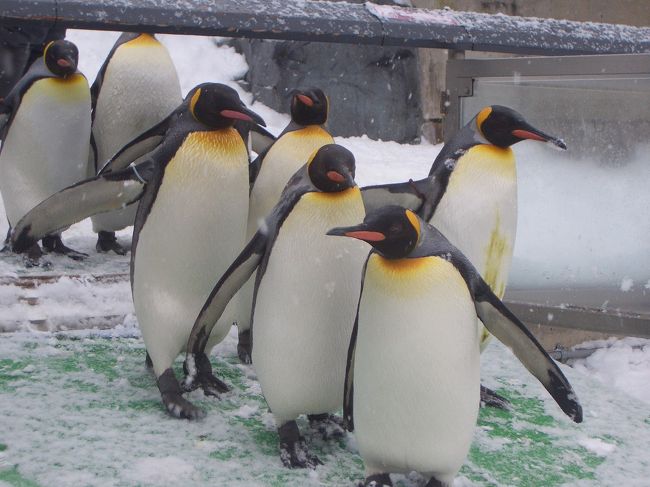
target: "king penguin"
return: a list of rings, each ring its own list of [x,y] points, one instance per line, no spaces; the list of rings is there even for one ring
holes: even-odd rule
[[[561,371],[527,329],[500,301],[467,258],[439,232],[411,211],[398,206],[388,206],[368,213],[362,224],[329,230],[328,235],[343,236],[368,242],[373,248],[366,259],[355,321],[347,356],[344,415],[348,429],[356,433],[357,444],[365,465],[366,486],[392,486],[389,474],[416,471],[430,478],[427,487],[450,486],[468,454],[479,409],[480,383],[479,335],[476,325],[477,316],[499,340],[509,347],[524,365],[544,386],[564,412],[577,423],[582,422],[582,409],[571,386]]]
[[[174,360],[187,344],[192,325],[214,284],[214,276],[222,275],[244,245],[248,207],[248,152],[240,133],[233,127],[235,120],[263,124],[261,117],[246,108],[232,88],[217,83],[204,83],[191,90],[185,100],[169,117],[119,151],[111,170],[61,191],[35,207],[16,226],[12,238],[14,251],[23,251],[43,233],[98,213],[112,210],[139,201],[134,228],[131,261],[131,282],[135,311],[164,405],[174,417],[193,419],[202,415],[202,411],[183,398],[182,391],[171,367]],[[227,385],[215,379],[202,387],[208,395],[226,391]],[[210,339],[209,348],[222,340],[229,329],[217,329]],[[144,148],[153,145],[155,149],[143,155]],[[129,165],[140,158],[138,165]]]
[[[253,237],[260,223],[269,213],[278,201],[286,184],[292,176],[316,150],[327,144],[333,144],[334,140],[324,126],[327,120],[329,108],[329,99],[319,87],[295,91],[292,96],[290,105],[291,121],[272,144],[253,161],[250,172],[251,189],[247,231],[247,238]],[[225,311],[228,321],[236,322],[240,333],[238,351],[240,358],[244,363],[250,363],[250,322],[253,284],[252,279],[242,290],[235,299],[234,306]]]
[[[363,217],[364,209],[360,192],[354,181],[355,166],[353,154],[341,146],[330,144],[320,148],[289,182],[278,203],[244,249],[215,286],[196,321],[187,346],[188,356],[186,360],[187,384],[200,384],[207,375],[202,366],[208,362],[204,350],[209,335],[232,297],[257,269],[254,292],[254,309],[252,323],[252,361],[264,395],[276,421],[280,439],[280,454],[283,464],[290,468],[313,467],[321,462],[309,452],[295,420],[301,414],[307,414],[312,425],[322,432],[336,429],[336,417],[329,414],[342,407],[345,358],[358,297],[361,271],[369,247],[361,242],[347,241],[325,236],[328,226],[335,222],[350,222]]]
[[[511,145],[524,140],[548,142],[562,149],[566,149],[564,142],[533,127],[518,112],[506,107],[495,105],[484,108],[443,147],[433,164],[428,177],[422,180],[366,187],[361,190],[368,211],[390,204],[397,204],[411,209],[445,235],[474,265],[499,298],[504,295],[514,248],[517,218],[517,185],[515,160]],[[484,387],[482,397],[485,403],[505,408],[506,402],[494,392]],[[489,334],[480,323],[482,349],[488,344]]]
[[[142,33],[123,33],[118,39],[105,60],[91,88],[92,106],[92,149],[89,162],[88,177],[95,176],[106,161],[128,142],[141,133],[149,129],[167,117],[182,101],[181,89],[176,69],[166,48],[154,35]],[[115,232],[134,224],[136,205],[124,210],[92,216],[93,231],[98,234],[96,248],[98,252],[113,251],[123,256],[127,251],[116,241]]]
[[[72,43],[63,39],[48,43],[42,57],[35,61],[4,101],[3,108],[7,124],[0,129],[4,133],[0,156],[0,187],[10,229],[36,204],[69,185],[84,179],[86,175],[85,167],[89,149],[91,116],[91,98],[87,79],[77,70],[78,48]],[[74,259],[82,259],[86,255],[68,248],[62,243],[60,233],[42,236],[43,247],[48,251],[67,255]],[[35,242],[29,252],[28,266],[37,264],[42,251]]]

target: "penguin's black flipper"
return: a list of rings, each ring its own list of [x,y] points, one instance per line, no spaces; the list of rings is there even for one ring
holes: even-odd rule
[[[34,243],[43,238],[95,214],[122,208],[139,200],[143,193],[145,185],[154,170],[154,163],[150,160],[123,170],[85,180],[68,187],[55,194],[39,204],[25,215],[17,224],[13,230],[12,237],[12,247],[15,252],[22,252],[30,248]]]
[[[474,289],[476,310],[478,316],[490,332],[511,349],[524,366],[539,380],[555,400],[560,407],[574,422],[579,423],[583,420],[582,408],[572,387],[560,369],[521,321],[509,310],[505,306],[482,279],[478,278]]]
[[[358,327],[359,306],[363,292],[367,263],[371,254],[369,254],[364,265],[361,276],[362,276],[358,305],[348,350],[344,386],[344,394],[343,415],[344,427],[350,432],[354,431],[353,410],[353,387],[354,365]]]
[[[430,219],[445,191],[448,177],[434,178],[430,177],[416,181],[411,179],[403,183],[380,184],[361,188],[361,196],[363,200],[363,204],[366,208],[366,213],[388,205],[397,205],[415,212],[424,220]]]
[[[163,142],[164,137],[180,109],[185,106],[183,104],[160,122],[130,141],[108,160],[98,172],[99,176],[112,171],[118,171],[125,168],[138,159],[157,148]]]
[[[235,260],[221,277],[211,292],[201,310],[193,326],[187,345],[187,356],[185,362],[186,375],[183,386],[187,390],[191,389],[196,378],[202,372],[198,369],[199,359],[204,352],[208,339],[213,328],[225,309],[228,303],[236,293],[248,280],[260,263],[265,252],[267,241],[267,235],[259,230],[251,239],[246,246]]]

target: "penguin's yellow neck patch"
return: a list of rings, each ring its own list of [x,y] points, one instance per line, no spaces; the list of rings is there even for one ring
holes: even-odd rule
[[[449,262],[439,257],[434,256],[406,259],[387,259],[378,254],[372,254],[369,260],[366,272],[366,281],[371,280],[376,287],[383,288],[391,294],[402,296],[418,296],[430,292],[433,286],[454,286],[467,287],[457,269]]]
[[[233,127],[221,130],[194,132],[187,136],[181,147],[184,152],[193,152],[195,157],[221,164],[239,164],[243,158],[246,158],[246,149],[239,133]]]
[[[488,118],[492,111],[492,107],[484,107],[478,114],[476,118],[476,122],[477,128],[484,138],[485,136],[484,132],[483,134],[482,126],[486,119]]]
[[[195,106],[198,101],[200,97],[201,92],[201,88],[198,88],[192,97],[190,101],[190,111],[194,119],[198,121],[198,120],[195,114]]]
[[[339,192],[310,192],[303,197],[314,202],[319,203],[327,204],[335,201],[340,202],[350,199],[361,199],[361,192],[357,185],[353,187]]]
[[[408,219],[411,224],[416,231],[418,239],[419,242],[421,234],[420,222],[417,216],[410,210],[406,210],[405,212]]]
[[[462,156],[458,160],[449,182],[447,190],[454,188],[461,189],[468,179],[477,178],[484,178],[485,176],[503,178],[512,181],[516,181],[516,169],[514,155],[513,151],[509,148],[501,148],[487,144],[480,144],[471,148]]]
[[[325,143],[334,143],[332,136],[319,125],[310,125],[305,127],[288,133],[287,135],[291,134],[293,136],[303,137],[307,137],[311,138],[313,137],[320,138],[328,141]]]
[[[160,44],[158,40],[153,36],[149,34],[144,33],[139,35],[139,36],[124,44],[130,47],[145,47],[156,46]]]

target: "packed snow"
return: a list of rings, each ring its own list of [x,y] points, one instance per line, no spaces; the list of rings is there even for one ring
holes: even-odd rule
[[[143,368],[144,352],[133,311],[128,280],[128,257],[97,256],[89,220],[66,231],[63,238],[72,247],[90,254],[89,261],[81,266],[63,257],[50,257],[52,269],[70,275],[33,289],[0,282],[0,323],[17,332],[0,334],[0,442],[0,487],[7,485],[191,485],[351,485],[363,475],[352,434],[339,444],[328,445],[311,438],[326,464],[313,471],[284,471],[277,456],[272,418],[263,402],[253,369],[237,363],[235,330],[217,350],[213,359],[235,389],[218,401],[193,392],[190,398],[208,410],[207,420],[190,423],[169,418],[161,406],[153,377]],[[646,456],[650,448],[650,340],[628,339],[597,343],[605,348],[563,370],[573,384],[585,410],[585,423],[577,426],[568,421],[549,396],[505,347],[494,341],[484,353],[482,375],[487,386],[508,392],[519,409],[509,413],[482,412],[472,451],[454,486],[503,485],[537,485],[535,479],[545,478],[546,485],[647,485],[650,469]],[[278,134],[290,118],[254,101],[235,81],[247,71],[245,60],[232,49],[209,38],[160,35],[178,68],[183,93],[202,81],[223,81],[238,90],[243,100],[264,117],[271,131]],[[370,140],[366,137],[338,138],[337,142],[349,148],[357,156],[357,180],[361,185],[423,178],[441,147],[427,143],[408,145]],[[69,31],[69,38],[80,48],[80,68],[91,82],[118,34],[109,32]],[[540,262],[524,262],[524,256],[550,251],[553,236],[530,234],[530,220],[520,226],[513,276],[540,269]],[[34,332],[50,315],[60,317],[49,329],[65,329],[66,324],[83,316],[115,316],[115,327],[108,331]],[[529,215],[541,205],[553,204],[554,197],[573,188],[564,181],[548,196],[528,204],[524,188],[534,188],[533,177],[548,160],[521,169],[520,214]],[[0,277],[13,278],[26,275],[19,257],[2,257]],[[649,276],[636,273],[619,277],[620,290],[634,286],[650,288]],[[413,487],[424,483],[418,476],[399,476],[397,485]],[[83,276],[91,273],[116,275],[110,282]],[[130,231],[117,234],[126,244]],[[603,184],[610,173],[594,176]],[[485,463],[496,466],[494,471],[482,468]],[[541,454],[536,441],[546,448]]]

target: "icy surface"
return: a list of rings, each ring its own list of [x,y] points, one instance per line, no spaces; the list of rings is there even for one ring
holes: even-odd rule
[[[153,377],[144,369],[144,350],[133,315],[128,278],[109,282],[75,275],[91,273],[100,275],[128,273],[128,257],[100,256],[94,252],[95,238],[87,221],[72,227],[63,237],[67,244],[91,255],[83,266],[63,257],[46,257],[53,263],[49,271],[24,271],[19,257],[0,257],[0,276],[7,278],[41,272],[45,274],[64,273],[72,276],[33,289],[0,284],[0,322],[18,322],[20,330],[30,330],[40,316],[122,315],[121,325],[111,330],[57,334],[29,332],[0,334],[0,480],[0,485],[58,486],[95,485],[201,485],[258,486],[351,485],[363,475],[353,435],[336,444],[321,443],[316,434],[307,431],[308,441],[326,464],[312,472],[284,470],[278,459],[274,426],[252,369],[237,363],[235,330],[212,358],[216,371],[235,387],[219,401],[192,392],[188,397],[209,412],[206,420],[197,423],[169,419],[161,405]],[[508,396],[515,403],[513,414],[482,410],[471,453],[454,486],[559,485],[646,485],[650,474],[647,453],[650,449],[650,392],[650,340],[623,340],[575,364],[574,370],[563,366],[585,409],[585,423],[574,426],[506,348],[494,342],[483,356],[483,377],[486,385]],[[357,179],[361,185],[424,178],[440,147],[427,144],[408,146],[359,138],[336,139],[355,153],[358,162]],[[234,81],[246,71],[244,60],[230,48],[216,45],[211,39],[161,36],[179,69],[183,92],[202,81],[221,81],[235,87],[248,104],[253,100]],[[578,191],[573,203],[580,207],[580,189],[558,176],[558,187],[543,188],[539,201],[521,201],[517,259],[543,253],[539,261],[523,262],[532,270],[559,261],[551,270],[563,276],[571,258],[553,254],[552,242],[559,230],[569,237],[576,232],[570,222],[536,222],[530,217],[540,205],[556,204],[560,215],[566,204],[560,197]],[[70,38],[79,44],[81,67],[91,81],[118,34],[70,31]],[[534,190],[535,171],[580,171],[580,167],[545,167],[541,161],[519,169],[521,189]],[[278,133],[289,119],[255,102],[252,107],[266,119],[272,132]],[[584,231],[603,239],[601,247],[606,248],[608,240],[635,229],[622,228],[601,232],[585,223]],[[606,211],[620,196],[622,205],[638,204],[623,187],[607,190],[616,196],[597,210]],[[620,287],[627,277],[639,287],[650,287],[648,276],[641,278],[632,270],[618,277]],[[424,483],[420,476],[396,476],[398,487],[415,487]],[[129,230],[119,233],[121,243],[128,243]],[[608,182],[610,173],[602,173],[597,181]],[[539,223],[549,228],[540,234]]]

